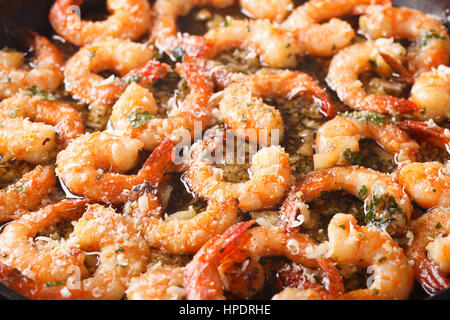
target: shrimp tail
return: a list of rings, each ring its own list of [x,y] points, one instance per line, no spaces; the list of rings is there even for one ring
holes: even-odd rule
[[[446,288],[450,286],[450,283],[445,276],[440,270],[439,267],[424,254],[423,253],[418,255],[415,260],[415,267],[416,277],[418,281],[426,291],[432,294],[436,294],[441,290]]]
[[[409,84],[413,84],[414,82],[414,75],[411,71],[407,69],[402,65],[395,59],[386,53],[380,52],[380,55],[385,61],[398,75],[396,78],[397,81],[402,82]]]
[[[174,147],[174,142],[169,139],[166,139],[156,148],[148,158],[139,172],[138,175],[139,176],[145,177],[147,181],[154,185],[158,184],[162,179],[164,175],[171,166],[173,157]]]
[[[329,281],[327,285],[325,286],[327,290],[331,296],[336,297],[344,293],[345,290],[341,275],[334,264],[333,264],[331,260],[322,258],[318,260],[319,267],[324,271]]]
[[[422,122],[411,120],[405,120],[398,123],[400,127],[407,131],[415,138],[421,140],[425,140],[431,143],[432,145],[448,150],[450,142],[450,136],[446,133],[445,129],[436,125],[430,126],[427,124]]]

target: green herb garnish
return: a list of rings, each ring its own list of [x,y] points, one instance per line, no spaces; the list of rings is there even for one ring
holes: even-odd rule
[[[127,118],[131,124],[132,128],[138,128],[142,126],[148,121],[152,119],[157,117],[153,114],[152,114],[147,111],[140,111],[138,110],[131,113],[127,116]]]

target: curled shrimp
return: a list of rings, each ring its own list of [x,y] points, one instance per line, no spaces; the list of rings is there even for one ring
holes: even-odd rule
[[[54,191],[56,186],[56,179],[53,168],[48,166],[39,166],[25,174],[15,183],[0,191],[0,222],[3,222],[19,218],[23,214],[23,210],[33,210],[38,208],[41,204],[44,197]]]
[[[450,130],[446,128],[443,128],[437,125],[431,120],[424,122],[417,121],[411,120],[405,120],[398,123],[401,127],[405,130],[413,137],[418,140],[424,141],[430,143],[430,144],[443,149],[450,153]]]
[[[408,53],[408,68],[417,78],[423,71],[428,71],[441,65],[447,65],[449,61],[450,49],[450,39],[446,28],[439,19],[435,17],[414,9],[401,7],[400,8],[390,7],[380,11],[374,12],[360,17],[360,30],[372,39],[385,38],[389,38],[393,37],[397,39],[407,38],[416,42],[416,46]]]
[[[292,13],[281,25],[295,34],[298,41],[303,51],[313,55],[324,56],[331,56],[337,53],[341,49],[349,45],[356,34],[350,24],[342,20],[335,18],[340,16],[362,14],[391,5],[391,0],[310,0],[295,9]],[[327,23],[319,24],[323,20],[329,20]]]
[[[338,116],[327,122],[318,130],[316,138],[316,149],[317,153],[314,156],[314,165],[315,169],[319,169],[331,167],[338,165],[344,165],[348,163],[347,152],[359,152],[359,140],[363,138],[370,138],[376,141],[385,149],[389,152],[395,155],[398,161],[406,161],[404,160],[416,161],[420,146],[396,125],[389,122],[381,115],[368,112],[356,112],[342,116]]]
[[[220,201],[209,201],[206,210],[189,219],[175,218],[163,220],[162,205],[156,189],[151,192],[146,192],[127,208],[131,211],[132,220],[137,229],[141,231],[150,247],[164,250],[170,253],[177,254],[194,254],[212,237],[225,231],[235,220],[237,216],[238,203],[236,199]],[[173,215],[177,216],[177,212]]]
[[[6,50],[0,50],[0,77],[2,80],[0,83],[0,100],[12,96],[20,90],[33,86],[42,91],[47,91],[51,92],[57,89],[63,81],[63,75],[62,68],[64,64],[63,58],[60,52],[49,40],[42,36],[34,35],[32,47],[35,54],[35,68],[28,71],[24,68],[24,53]]]
[[[447,280],[446,275],[450,274],[450,238],[449,234],[450,230],[450,207],[436,207],[419,218],[413,221],[411,229],[414,235],[414,239],[412,243],[406,250],[407,255],[414,260],[415,275],[417,280],[428,293],[433,294],[450,286],[450,281]]]
[[[137,233],[133,226],[111,208],[106,208],[99,205],[91,205],[78,221],[67,243],[74,246],[73,252],[78,254],[78,260],[74,261],[79,268],[84,268],[84,251],[95,252],[99,253],[99,263],[95,272],[91,275],[80,272],[78,279],[70,279],[68,274],[59,281],[55,281],[53,277],[51,282],[43,285],[39,282],[12,274],[1,274],[5,279],[6,283],[26,296],[36,299],[120,299],[124,295],[128,281],[142,273],[145,269],[150,252],[145,240]],[[61,266],[56,265],[50,260],[45,268],[41,266],[41,270],[49,270],[49,265],[61,272]],[[64,215],[74,214],[73,210],[70,211]],[[31,260],[31,265],[35,264]]]
[[[248,76],[229,86],[224,90],[222,99],[219,105],[220,114],[227,125],[233,129],[236,133],[240,133],[249,138],[253,142],[265,145],[270,145],[271,136],[276,129],[281,142],[284,132],[283,118],[277,109],[263,102],[261,98],[267,98],[273,96],[284,96],[290,99],[298,95],[306,92],[310,92],[315,96],[319,98],[321,102],[320,110],[330,117],[334,116],[335,111],[325,91],[315,80],[305,73],[292,71],[284,71],[277,73]]]
[[[450,104],[450,67],[440,65],[439,67],[431,69],[431,71],[423,72],[416,80],[411,90],[411,95],[410,99],[417,104],[418,108],[421,109],[424,119],[432,119],[436,121],[442,121],[450,118],[450,111],[448,107]]]
[[[111,39],[90,44],[82,48],[66,62],[64,74],[66,88],[74,98],[89,104],[98,103],[108,105],[112,105],[117,100],[124,89],[127,79],[120,80],[113,76],[106,79],[96,73],[103,71],[108,70],[117,72],[120,76],[124,76],[129,72],[143,65],[153,58],[153,53],[151,49],[145,45],[125,40],[115,39]],[[128,79],[129,82],[134,79]],[[163,72],[160,76],[164,76]]]
[[[183,285],[184,268],[167,265],[163,266],[157,264],[149,269],[149,270],[140,276],[132,279],[129,283],[126,293],[128,300],[180,300],[184,298],[185,292]]]
[[[71,106],[65,103],[55,100],[53,96],[41,97],[38,95],[33,95],[32,91],[24,91],[10,98],[3,100],[0,104],[0,117],[5,123],[3,130],[3,135],[7,142],[9,151],[1,155],[5,158],[17,158],[32,162],[41,161],[49,158],[43,156],[40,161],[38,156],[34,156],[32,152],[26,151],[32,149],[34,145],[39,149],[40,147],[44,148],[48,143],[48,147],[55,144],[58,150],[64,149],[69,142],[84,132],[84,126],[81,114]],[[28,130],[16,130],[12,129],[17,125],[19,129],[22,122],[24,129],[29,125],[34,126],[30,121],[36,122],[40,122],[53,127],[57,134],[56,140],[51,134],[48,136],[43,135],[44,141],[35,141],[33,144],[33,138],[28,136]],[[16,143],[11,142],[18,139]],[[47,129],[48,126],[41,126]],[[7,136],[9,130],[10,137]],[[50,141],[45,140],[47,137]]]
[[[104,39],[109,37],[134,40],[139,38],[150,30],[151,22],[151,12],[149,3],[145,0],[128,0],[124,1],[118,0],[107,0],[107,10],[111,13],[105,21],[87,21],[81,20],[80,5],[85,1],[81,0],[56,0],[50,10],[49,19],[54,30],[70,42],[79,46],[83,46],[97,40]]]
[[[339,299],[346,300],[386,300],[407,299],[412,289],[414,280],[414,274],[413,269],[403,251],[395,241],[386,233],[376,228],[369,226],[358,226],[354,217],[348,214],[336,214],[332,219],[328,227],[329,246],[332,259],[339,265],[354,265],[368,268],[368,272],[373,274],[368,281],[366,289],[360,289],[347,292],[340,296]]]
[[[386,230],[391,234],[401,234],[405,233],[412,214],[412,205],[408,196],[403,190],[402,186],[396,183],[393,176],[359,166],[347,166],[345,167],[337,167],[315,171],[303,177],[290,192],[280,208],[280,217],[284,227],[288,230],[294,230],[301,226],[301,221],[298,217],[302,205],[306,202],[322,197],[324,192],[328,192],[342,190],[356,196],[365,202],[365,220],[369,223]],[[310,217],[303,217],[306,219]]]
[[[145,143],[145,149],[151,150],[167,138],[177,142],[185,136],[193,137],[195,130],[195,125],[199,124],[203,129],[210,123],[211,111],[209,105],[209,99],[213,92],[213,87],[208,78],[200,73],[198,67],[192,63],[184,62],[180,68],[179,72],[186,75],[185,77],[188,85],[191,89],[190,93],[182,103],[179,109],[174,111],[174,115],[167,118],[157,118],[158,108],[152,92],[134,83],[128,86],[127,88],[113,107],[111,118],[111,122],[114,130],[121,133],[140,140]],[[147,120],[141,122],[137,121],[133,115],[147,116]]]
[[[386,95],[368,94],[364,89],[363,84],[359,79],[360,74],[367,71],[375,71],[380,74],[389,75],[393,72],[380,53],[384,53],[400,61],[405,54],[405,50],[401,45],[394,43],[390,40],[382,39],[375,41],[370,41],[355,44],[342,50],[333,57],[328,71],[327,80],[330,86],[337,94],[340,99],[350,107],[357,110],[364,110],[395,115],[402,113],[413,112],[417,110],[415,103],[409,100]]]
[[[208,56],[211,58],[220,54],[221,52],[235,48],[245,48],[254,50],[260,57],[263,63],[273,68],[285,68],[294,67],[297,63],[296,54],[302,52],[292,32],[288,32],[279,25],[274,24],[267,20],[258,19],[249,21],[237,20],[232,20],[227,25],[212,29],[205,34],[205,38],[210,39],[213,44]]]
[[[253,157],[251,161],[251,177],[249,181],[238,183],[232,183],[224,181],[221,170],[214,167],[204,156],[210,142],[199,141],[191,147],[191,154],[188,164],[188,168],[184,175],[184,179],[192,190],[198,195],[208,200],[224,201],[222,199],[234,198],[239,200],[239,209],[246,211],[252,211],[273,206],[279,202],[291,184],[293,179],[289,160],[289,156],[281,146],[274,146],[266,147],[258,151]]]
[[[221,300],[225,299],[222,286],[239,294],[248,292],[247,286],[254,284],[255,280],[261,277],[259,270],[262,266],[256,267],[260,258],[271,256],[284,256],[295,263],[312,268],[319,268],[321,263],[333,268],[331,261],[326,259],[309,257],[307,253],[307,248],[312,248],[317,245],[306,235],[300,234],[288,234],[283,230],[276,228],[268,229],[261,227],[249,229],[255,222],[251,221],[235,225],[227,230],[224,234],[213,239],[204,245],[185,268],[184,284],[187,294],[187,299],[194,300],[202,299],[213,300]],[[233,269],[233,276],[238,277],[243,274],[248,275],[249,282],[243,282],[244,288],[234,285],[226,279],[229,275],[229,268]],[[332,293],[338,294],[343,292],[343,286],[340,277],[336,279],[330,279],[330,288],[336,285],[337,292]]]
[[[57,281],[64,281],[74,273],[73,267],[77,267],[81,276],[87,275],[87,270],[83,263],[84,259],[84,253],[75,246],[65,242],[43,248],[39,250],[31,239],[37,236],[39,232],[64,220],[75,220],[79,218],[84,211],[88,201],[84,200],[65,200],[59,203],[46,206],[38,211],[27,214],[12,222],[7,224],[0,236],[1,251],[0,258],[0,262],[20,270],[23,274],[32,279],[37,283],[43,285],[50,282]]]
[[[423,163],[412,163],[402,167],[398,173],[398,182],[402,185],[413,200],[423,208],[432,208],[436,206],[450,206],[450,173],[447,167],[439,162],[427,162]]]
[[[268,0],[264,1],[252,0],[238,0],[243,12],[248,16],[255,19],[267,19],[271,21],[280,22],[285,18],[292,9],[294,5],[292,0]]]
[[[108,203],[122,203],[128,200],[131,190],[136,185],[141,184],[147,181],[153,184],[157,183],[162,179],[163,169],[172,164],[171,157],[173,145],[172,141],[165,141],[152,153],[138,173],[133,175],[123,174],[134,168],[137,162],[139,150],[145,145],[139,140],[123,136],[118,136],[105,132],[96,132],[78,137],[64,150],[57,155],[57,174],[68,189],[73,193]]]

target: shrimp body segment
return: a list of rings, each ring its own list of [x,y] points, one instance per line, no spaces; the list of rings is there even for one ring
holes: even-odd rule
[[[446,275],[450,274],[450,207],[436,207],[419,218],[413,221],[412,226],[414,237],[413,243],[408,247],[407,252],[408,256],[414,260],[416,278],[426,291],[433,294],[450,286],[450,281],[447,280]]]
[[[412,205],[408,196],[403,190],[402,186],[396,183],[394,177],[388,174],[381,173],[377,171],[358,166],[347,166],[345,167],[337,167],[315,171],[303,177],[291,191],[283,203],[280,212],[280,217],[285,227],[289,230],[296,230],[299,226],[298,215],[300,211],[300,207],[304,202],[308,202],[321,197],[326,192],[342,190],[356,196],[365,202],[365,221],[382,229],[386,229],[390,234],[401,234],[405,233],[412,214]]]
[[[354,217],[348,214],[337,214],[332,219],[328,227],[329,244],[332,259],[340,265],[355,265],[369,268],[368,272],[372,273],[371,277],[372,281],[368,281],[368,289],[361,289],[347,292],[340,296],[339,299],[346,300],[383,300],[407,299],[413,287],[414,277],[413,269],[403,251],[393,239],[385,232],[371,226],[358,226]]]
[[[445,165],[438,162],[428,162],[424,163],[413,163],[402,167],[398,173],[398,179],[400,184],[404,187],[406,191],[417,204],[424,208],[432,208],[436,206],[450,206],[450,173]]]
[[[97,22],[81,20],[80,14],[77,10],[84,0],[56,0],[50,10],[49,19],[51,24],[55,31],[70,42],[78,46],[83,46],[96,40],[108,38],[116,38],[136,40],[150,30],[151,22],[151,15],[150,4],[145,0],[107,0],[107,8],[111,15],[104,21],[97,21]]]
[[[345,156],[348,151],[355,152],[359,152],[359,140],[363,138],[370,138],[376,141],[385,149],[396,156],[398,161],[402,161],[407,160],[414,161],[421,147],[402,130],[394,124],[382,121],[379,123],[371,121],[372,116],[378,116],[378,119],[384,119],[382,115],[375,114],[368,112],[357,112],[344,116],[338,116],[324,124],[317,132],[316,141],[316,149],[317,153],[314,156],[314,161],[315,169],[320,169],[337,165],[343,165],[347,164],[347,160]]]
[[[289,162],[289,155],[279,146],[264,147],[253,156],[250,169],[252,173],[250,180],[240,183],[232,183],[224,181],[221,171],[204,159],[203,156],[206,146],[202,140],[192,146],[191,151],[192,156],[189,160],[189,167],[184,176],[185,180],[193,191],[198,195],[209,200],[221,201],[228,198],[234,198],[239,200],[239,209],[246,211],[252,211],[273,206],[280,201],[284,194],[291,184],[293,179]]]
[[[402,113],[413,112],[417,110],[416,104],[409,100],[386,95],[367,94],[362,83],[359,79],[360,74],[367,71],[375,71],[380,74],[391,75],[392,71],[391,67],[385,62],[380,53],[384,53],[400,61],[405,54],[405,50],[401,45],[394,43],[390,40],[382,39],[375,41],[369,41],[352,45],[342,50],[333,57],[328,72],[327,79],[330,86],[337,94],[340,99],[350,107],[356,110],[365,110],[380,113],[387,113],[395,116]]]
[[[109,40],[103,40],[83,47],[67,61],[64,72],[66,89],[70,92],[72,96],[76,99],[89,104],[96,103],[111,105],[118,99],[123,90],[124,85],[121,80],[113,76],[106,79],[96,73],[107,70],[114,71],[120,76],[124,76],[129,72],[141,66],[153,58],[153,53],[150,48],[142,44],[120,39],[111,39]]]
[[[284,132],[284,126],[282,117],[279,111],[275,108],[262,102],[262,98],[268,98],[274,96],[293,98],[298,95],[310,92],[321,100],[321,110],[329,116],[334,116],[334,110],[330,102],[326,93],[315,80],[305,73],[290,71],[284,71],[277,73],[252,76],[241,79],[237,82],[229,86],[224,90],[223,99],[220,101],[219,108],[221,115],[227,125],[233,129],[236,133],[240,133],[249,138],[253,142],[265,145],[269,145],[271,140],[271,136],[276,130],[281,142]]]
[[[147,181],[153,184],[157,183],[162,179],[163,169],[171,164],[173,143],[169,141],[163,142],[160,147],[155,150],[137,174],[129,175],[124,173],[134,168],[137,162],[139,150],[145,145],[139,140],[123,136],[118,136],[105,132],[96,132],[81,136],[73,141],[67,148],[58,154],[57,161],[57,173],[69,190],[76,194],[107,203],[122,203],[128,200],[133,187]]]
[[[312,55],[325,56],[329,56],[333,55],[341,49],[349,45],[355,34],[354,29],[346,22],[335,18],[337,17],[354,14],[362,14],[382,7],[391,5],[389,0],[311,0],[296,8],[292,13],[281,25],[295,34],[300,45],[304,51]],[[329,20],[329,22],[322,24],[319,22]]]
[[[398,8],[393,7],[374,12],[360,17],[360,30],[372,39],[385,38],[393,38],[400,39],[407,38],[416,42],[416,47],[408,53],[408,68],[414,73],[416,78],[422,73],[438,67],[440,65],[448,65],[450,53],[450,39],[445,26],[437,18],[417,10],[403,7]]]
[[[39,166],[25,174],[15,183],[0,191],[0,222],[3,222],[19,218],[24,213],[23,210],[33,210],[40,206],[44,197],[48,195],[55,190],[56,184],[56,179],[54,169],[48,166]]]
[[[63,56],[57,47],[52,44],[49,40],[35,34],[32,46],[35,54],[35,63],[36,67],[28,71],[23,68],[24,64],[24,54],[19,52],[2,50],[0,53],[0,77],[3,81],[0,81],[0,100],[11,96],[18,92],[19,90],[34,86],[41,91],[51,92],[57,89],[61,84],[63,80],[63,75],[62,68],[64,64]]]

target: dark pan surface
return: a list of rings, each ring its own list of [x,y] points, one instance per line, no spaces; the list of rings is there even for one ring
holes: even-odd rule
[[[48,13],[53,0],[0,0],[0,48],[6,46],[18,49],[24,49],[22,43],[17,42],[15,33],[19,27],[27,27],[41,34],[49,34],[51,27],[48,21]],[[393,0],[394,5],[399,6],[404,6],[417,9],[438,16],[450,29],[450,4],[449,0]],[[19,294],[0,283],[0,299],[20,300],[25,298]],[[432,300],[450,300],[450,288],[428,299]],[[85,5],[88,7],[104,6],[104,0],[88,0]]]

